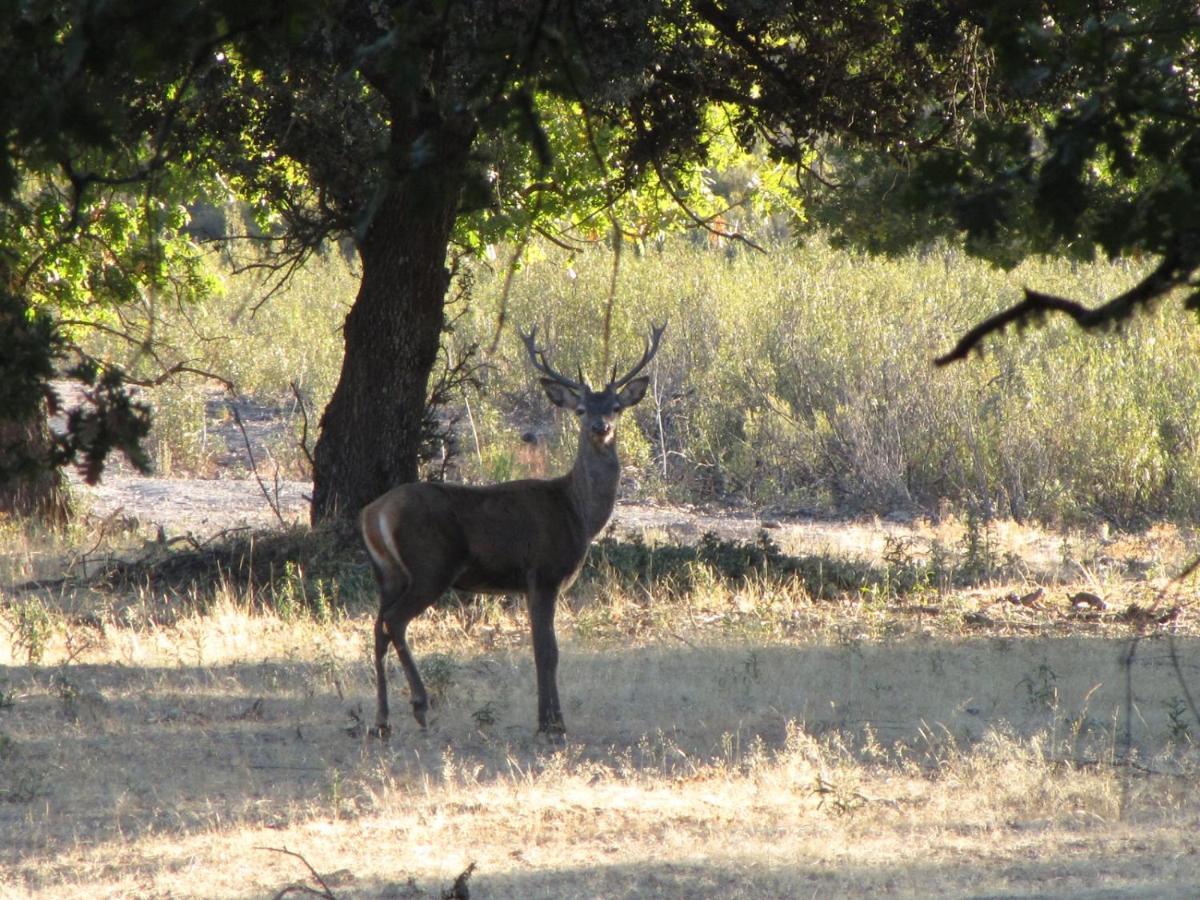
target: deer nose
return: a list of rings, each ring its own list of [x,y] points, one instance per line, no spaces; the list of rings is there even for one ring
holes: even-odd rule
[[[612,423],[604,420],[593,421],[591,428],[593,433],[599,436],[604,436],[610,433],[612,429]]]

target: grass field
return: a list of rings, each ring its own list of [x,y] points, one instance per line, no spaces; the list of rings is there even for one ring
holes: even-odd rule
[[[905,896],[1194,896],[1200,877],[1200,750],[1185,690],[1200,684],[1200,648],[1192,582],[1168,584],[1164,576],[1195,552],[1195,538],[1171,528],[1136,536],[1067,538],[1010,526],[990,536],[1006,567],[969,585],[814,596],[805,582],[766,572],[733,582],[699,567],[687,581],[643,586],[603,567],[576,587],[560,615],[561,685],[570,735],[561,747],[536,737],[532,663],[522,610],[497,602],[445,606],[416,621],[410,634],[437,704],[426,732],[405,715],[403,679],[393,670],[395,734],[387,744],[363,735],[373,716],[369,593],[343,597],[346,606],[267,609],[249,588],[220,589],[200,607],[143,591],[99,595],[66,582],[49,591],[6,592],[0,629],[0,896],[270,897],[295,884],[340,897],[439,897],[471,863],[470,893],[477,897],[783,897],[878,894]],[[847,530],[855,550],[806,545],[800,529],[776,532],[784,551],[824,555],[830,566],[917,566],[933,547],[951,547],[962,564],[969,544],[959,524],[917,528],[904,561]],[[3,583],[51,574],[67,560],[63,546],[6,532]],[[1103,596],[1107,610],[1069,602],[1080,589]],[[1044,596],[1020,602],[1037,584]]]
[[[567,742],[556,745],[536,736],[533,665],[522,607],[498,601],[447,603],[415,622],[409,634],[436,705],[424,732],[406,715],[404,679],[393,669],[393,738],[373,740],[372,587],[362,554],[305,531],[215,536],[259,489],[253,482],[220,481],[223,500],[204,502],[204,481],[171,482],[171,475],[238,475],[245,417],[265,491],[278,475],[296,500],[310,475],[295,439],[333,391],[355,273],[335,257],[317,262],[261,308],[261,285],[233,279],[207,303],[124,323],[154,336],[162,359],[212,370],[233,389],[179,380],[146,392],[157,413],[150,447],[161,478],[55,538],[0,523],[0,897],[472,897],[1193,896],[1200,894],[1200,637],[1195,576],[1171,580],[1200,555],[1200,431],[1195,426],[1200,330],[1169,303],[1118,333],[1084,336],[1062,323],[996,340],[982,359],[934,373],[928,362],[974,322],[1013,301],[1024,284],[1078,298],[1112,296],[1138,278],[1135,265],[1041,261],[999,274],[942,247],[893,261],[858,257],[816,243],[763,256],[709,252],[679,242],[622,263],[609,349],[601,341],[613,256],[598,249],[564,259],[535,246],[506,297],[504,261],[466,266],[447,355],[481,362],[482,389],[454,397],[445,413],[460,415],[455,477],[480,482],[562,470],[574,449],[570,422],[550,419],[511,327],[487,354],[503,304],[510,322],[540,325],[566,370],[636,353],[649,321],[671,320],[648,399],[622,425],[623,496],[716,504],[709,523],[749,508],[775,526],[762,538],[747,527],[683,547],[679,533],[651,524],[602,540],[558,616]],[[96,333],[96,349],[153,381],[146,354]]]

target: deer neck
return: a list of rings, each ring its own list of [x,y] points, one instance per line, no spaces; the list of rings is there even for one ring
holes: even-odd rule
[[[579,448],[573,468],[567,477],[569,494],[583,522],[590,539],[603,529],[611,516],[615,503],[619,480],[620,470],[615,441],[603,448],[597,448],[585,434],[580,434]]]

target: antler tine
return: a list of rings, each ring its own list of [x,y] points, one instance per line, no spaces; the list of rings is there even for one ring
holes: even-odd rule
[[[537,325],[531,327],[529,332],[525,333],[518,328],[518,333],[524,343],[532,364],[535,369],[552,380],[564,386],[580,392],[586,391],[586,386],[581,376],[580,381],[576,382],[562,375],[551,368],[546,359],[544,350],[537,348],[536,343]]]
[[[665,320],[661,326],[655,326],[651,322],[651,335],[641,359],[628,373],[618,380],[615,376],[616,371],[614,367],[614,379],[610,382],[609,387],[614,390],[618,390],[623,387],[635,377],[654,357],[657,353],[662,336],[668,324]]]

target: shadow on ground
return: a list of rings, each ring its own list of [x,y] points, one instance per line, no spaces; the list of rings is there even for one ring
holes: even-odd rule
[[[862,866],[831,860],[824,864],[806,864],[781,859],[776,866],[750,865],[736,871],[698,861],[665,860],[627,865],[599,861],[584,868],[493,874],[482,871],[474,872],[468,884],[473,896],[538,900],[559,900],[566,885],[573,896],[618,900],[639,898],[724,898],[752,900],[839,896],[912,896],[915,888],[932,885],[970,884],[979,862],[935,864],[908,863],[897,867]],[[1125,860],[1099,855],[1089,855],[1067,861],[1060,859],[1029,863],[1013,868],[1002,881],[1003,892],[953,894],[983,900],[987,898],[1071,898],[1075,900],[1114,900],[1133,896],[1163,898],[1194,897],[1195,883],[1167,876],[1153,881],[1131,876]],[[335,889],[338,897],[407,898],[442,897],[449,886],[437,888],[412,882],[346,879]],[[1085,887],[1099,883],[1105,888]]]
[[[524,649],[450,660],[424,658],[437,703],[428,729],[421,732],[408,714],[403,677],[392,671],[394,734],[388,743],[364,736],[375,709],[369,665],[268,660],[231,665],[145,668],[110,665],[10,668],[3,674],[13,706],[0,712],[4,738],[0,812],[0,863],[51,852],[84,834],[95,840],[162,832],[185,834],[230,820],[276,828],[319,810],[354,813],[345,786],[386,776],[400,786],[440,779],[446,752],[482,780],[513,776],[514,769],[535,769],[557,749],[534,735],[533,663]],[[1174,661],[1168,640],[1141,641],[1125,682],[1129,640],[1087,639],[1020,640],[986,639],[826,647],[659,647],[591,652],[565,647],[560,672],[572,758],[663,774],[725,759],[756,742],[767,751],[782,746],[789,722],[800,723],[810,735],[838,734],[853,748],[871,731],[880,742],[968,747],[995,727],[1020,735],[1059,728],[1074,741],[1065,750],[1087,757],[1119,744],[1131,708],[1133,743],[1147,759],[1178,735],[1181,690],[1175,663],[1193,688],[1200,683],[1200,640],[1179,640]]]

